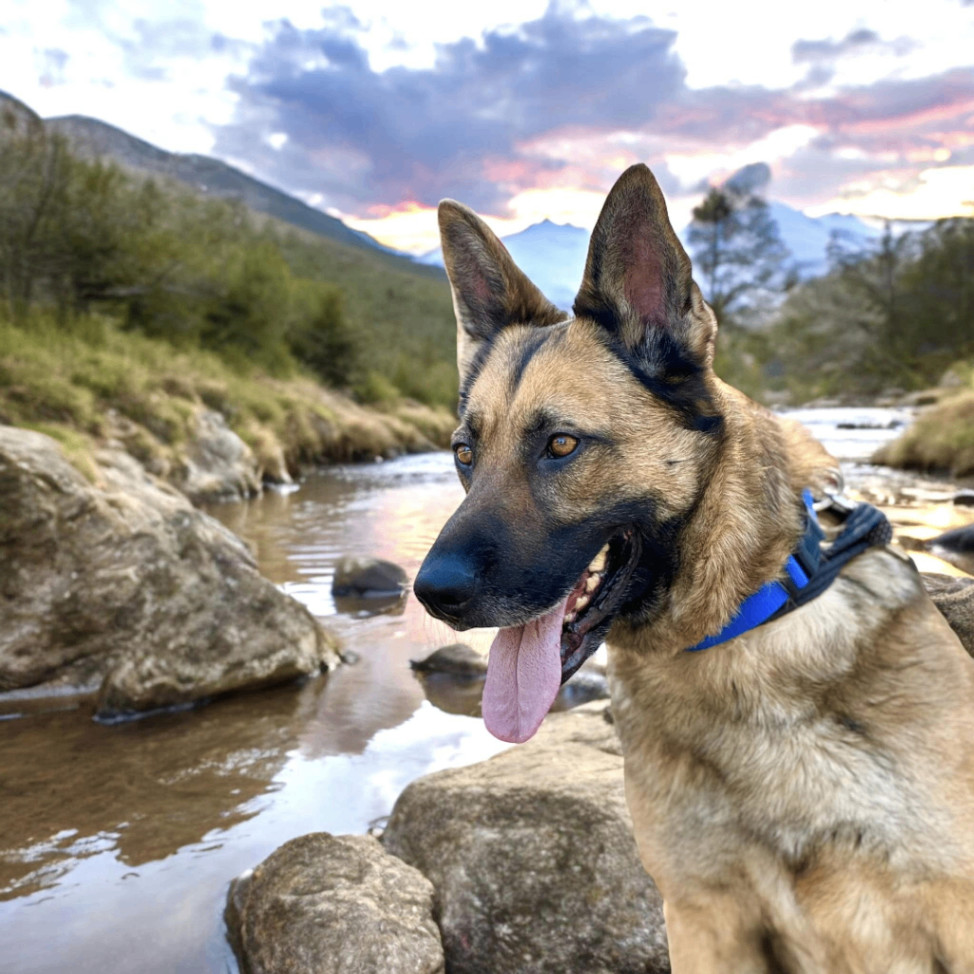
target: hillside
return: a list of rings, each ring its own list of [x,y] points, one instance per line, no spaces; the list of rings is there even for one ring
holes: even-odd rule
[[[268,215],[297,227],[350,246],[386,250],[368,235],[346,226],[340,221],[267,184],[262,182],[215,158],[194,154],[170,153],[97,119],[77,115],[45,119],[45,127],[66,137],[75,153],[84,158],[110,159],[129,171],[173,179],[208,197],[238,200],[250,209]]]

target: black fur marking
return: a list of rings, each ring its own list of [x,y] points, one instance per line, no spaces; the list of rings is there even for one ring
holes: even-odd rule
[[[459,391],[458,414],[462,418],[466,408],[470,390],[482,371],[493,349],[494,343],[499,332],[494,332],[482,340],[466,373],[462,377]]]
[[[528,364],[549,338],[548,330],[539,328],[530,334],[519,349],[517,361],[513,363],[510,374],[510,388],[511,398],[516,393]]]
[[[673,409],[684,428],[714,436],[720,435],[723,430],[723,418],[717,409],[705,380],[705,369],[685,354],[682,347],[668,330],[658,330],[636,354],[626,347],[620,339],[605,331],[600,336],[601,343],[625,365],[638,381],[655,397]]]

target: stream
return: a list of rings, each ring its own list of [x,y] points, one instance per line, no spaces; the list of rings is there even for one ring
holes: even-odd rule
[[[329,468],[312,474],[296,489],[209,510],[252,545],[263,573],[317,614],[359,658],[357,663],[301,685],[225,698],[202,708],[107,727],[90,720],[90,701],[70,697],[0,698],[0,815],[0,971],[4,974],[235,972],[238,968],[225,939],[222,915],[228,882],[291,838],[309,832],[362,833],[389,813],[398,794],[410,781],[433,770],[481,760],[504,749],[462,705],[433,706],[408,663],[457,638],[448,628],[429,619],[411,595],[397,615],[339,613],[330,594],[334,563],[343,554],[377,556],[399,563],[413,577],[431,542],[462,496],[448,452],[367,465]],[[874,449],[900,432],[911,412],[886,409],[793,410],[842,462],[848,485],[887,511],[907,547],[974,518],[974,511],[949,504],[955,486],[877,468],[866,462]],[[953,571],[936,559],[917,554],[922,570]],[[463,638],[486,651],[491,633],[475,633]],[[840,422],[881,428],[839,429]]]

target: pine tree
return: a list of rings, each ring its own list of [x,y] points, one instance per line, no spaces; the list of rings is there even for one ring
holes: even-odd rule
[[[721,187],[711,187],[702,203],[693,209],[693,219],[689,231],[689,241],[696,271],[706,299],[723,325],[753,324],[792,282],[786,265],[789,253],[782,241],[776,224],[765,201],[755,193],[729,183]]]

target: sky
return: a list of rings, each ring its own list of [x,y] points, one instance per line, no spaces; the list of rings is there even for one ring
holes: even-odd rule
[[[367,0],[323,7],[320,0],[280,0],[273,6],[214,0],[4,0],[0,27],[0,87],[45,117],[80,113],[104,120],[167,150],[215,155],[400,249],[422,252],[436,246],[435,205],[443,197],[459,198],[482,214],[504,235],[545,218],[590,228],[614,179],[633,162],[649,163],[667,196],[674,225],[683,226],[704,191],[747,164],[766,163],[772,173],[766,194],[815,216],[832,211],[909,220],[974,214],[974,0],[818,0],[806,5],[759,0],[495,0],[483,5]]]

